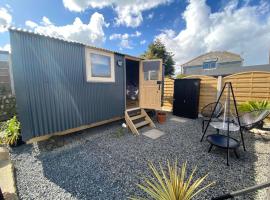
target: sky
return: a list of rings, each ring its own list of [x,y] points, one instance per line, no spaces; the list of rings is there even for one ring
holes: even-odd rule
[[[30,0],[0,0],[0,49],[10,50],[9,39],[9,35],[6,26],[14,26],[18,28],[23,28],[45,34],[82,42],[91,45],[105,48],[136,56],[141,55],[147,48],[149,44],[158,38],[164,43],[168,51],[173,53],[176,64],[176,71],[178,71],[180,65],[195,57],[210,51],[229,51],[235,53],[240,54],[244,60],[244,65],[264,64],[269,63],[270,37],[270,0],[154,0],[48,0],[44,1]]]

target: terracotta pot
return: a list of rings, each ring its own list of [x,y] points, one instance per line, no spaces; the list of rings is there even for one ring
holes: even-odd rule
[[[165,123],[166,119],[166,113],[164,112],[158,112],[157,115],[157,121],[162,124],[163,123]]]

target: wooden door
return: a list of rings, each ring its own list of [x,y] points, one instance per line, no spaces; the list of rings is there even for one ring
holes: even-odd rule
[[[160,59],[156,59],[152,60],[144,60],[140,62],[140,107],[142,108],[160,110],[161,108],[162,85],[163,72],[162,65],[162,60]]]

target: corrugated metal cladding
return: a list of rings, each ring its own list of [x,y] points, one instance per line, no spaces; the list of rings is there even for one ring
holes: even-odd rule
[[[14,77],[15,91],[19,115],[19,118],[22,124],[22,134],[23,140],[27,140],[31,138],[65,130],[125,115],[124,114],[125,105],[124,90],[124,66],[120,67],[115,64],[115,83],[100,83],[86,82],[85,63],[85,46],[80,44],[66,42],[38,35],[26,33],[18,31],[10,31],[12,54],[12,62]],[[120,60],[124,61],[124,56],[115,54],[115,61]]]

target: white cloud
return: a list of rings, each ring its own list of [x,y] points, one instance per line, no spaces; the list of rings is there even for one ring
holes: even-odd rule
[[[120,34],[113,34],[108,38],[111,40],[119,39],[123,36]]]
[[[141,40],[143,41],[140,41],[141,46],[142,45],[146,44],[146,40]]]
[[[115,10],[117,14],[116,23],[118,25],[125,25],[129,27],[138,27],[142,22],[143,21],[142,12],[148,10],[152,9],[158,6],[164,4],[169,3],[173,0],[154,0],[156,1],[150,0],[63,0],[63,2],[64,6],[70,10],[70,11],[81,12],[87,9],[88,8],[98,8],[100,9],[106,7],[111,7]]]
[[[132,45],[130,40],[124,39],[122,39],[119,45],[120,46],[120,50],[125,49],[133,49]]]
[[[31,28],[39,27],[38,26],[38,24],[32,21],[28,20],[25,22],[25,25]]]
[[[172,30],[163,30],[161,34],[156,37],[159,38],[163,41],[169,51],[172,51],[175,55],[175,59],[178,65],[182,64],[199,55],[210,51],[223,50],[231,51],[240,54],[244,59],[246,65],[268,63],[268,57],[270,46],[270,25],[269,2],[261,0],[259,4],[260,5],[252,6],[247,3],[241,7],[238,6],[238,0],[232,1],[225,5],[223,9],[215,13],[211,13],[209,6],[207,6],[205,0],[189,0],[189,4],[182,16],[186,23],[186,27],[178,33]]]
[[[11,52],[10,51],[11,47],[10,49],[10,44],[7,44],[1,47],[0,45],[0,50],[7,51]]]
[[[30,27],[31,28],[36,32],[49,35],[77,41],[85,43],[92,45],[100,46],[106,40],[105,35],[103,29],[104,25],[106,28],[108,25],[105,21],[103,15],[96,12],[90,17],[90,20],[88,24],[84,24],[77,16],[72,24],[70,24],[62,26],[57,26],[52,23],[47,17],[43,17],[41,22],[38,24],[34,22],[29,20],[25,22],[26,26]]]
[[[8,10],[6,8],[2,7],[1,9],[0,7],[0,33],[3,32],[7,31],[7,28],[6,27],[10,25],[12,21],[12,16]]]
[[[131,38],[139,37],[141,36],[141,32],[137,31],[134,33],[130,34],[126,33],[122,34],[117,33],[113,34],[108,38],[111,40],[120,40],[119,46],[121,50],[124,48],[128,49],[132,49],[133,48]]]
[[[49,20],[50,19],[45,16],[43,16],[42,21],[41,23],[45,26],[49,26],[54,24]]]
[[[149,20],[153,18],[154,17],[154,13],[153,12],[147,15],[147,19],[149,19]]]
[[[131,34],[131,37],[137,37],[141,36],[141,32],[137,31],[133,34]]]

